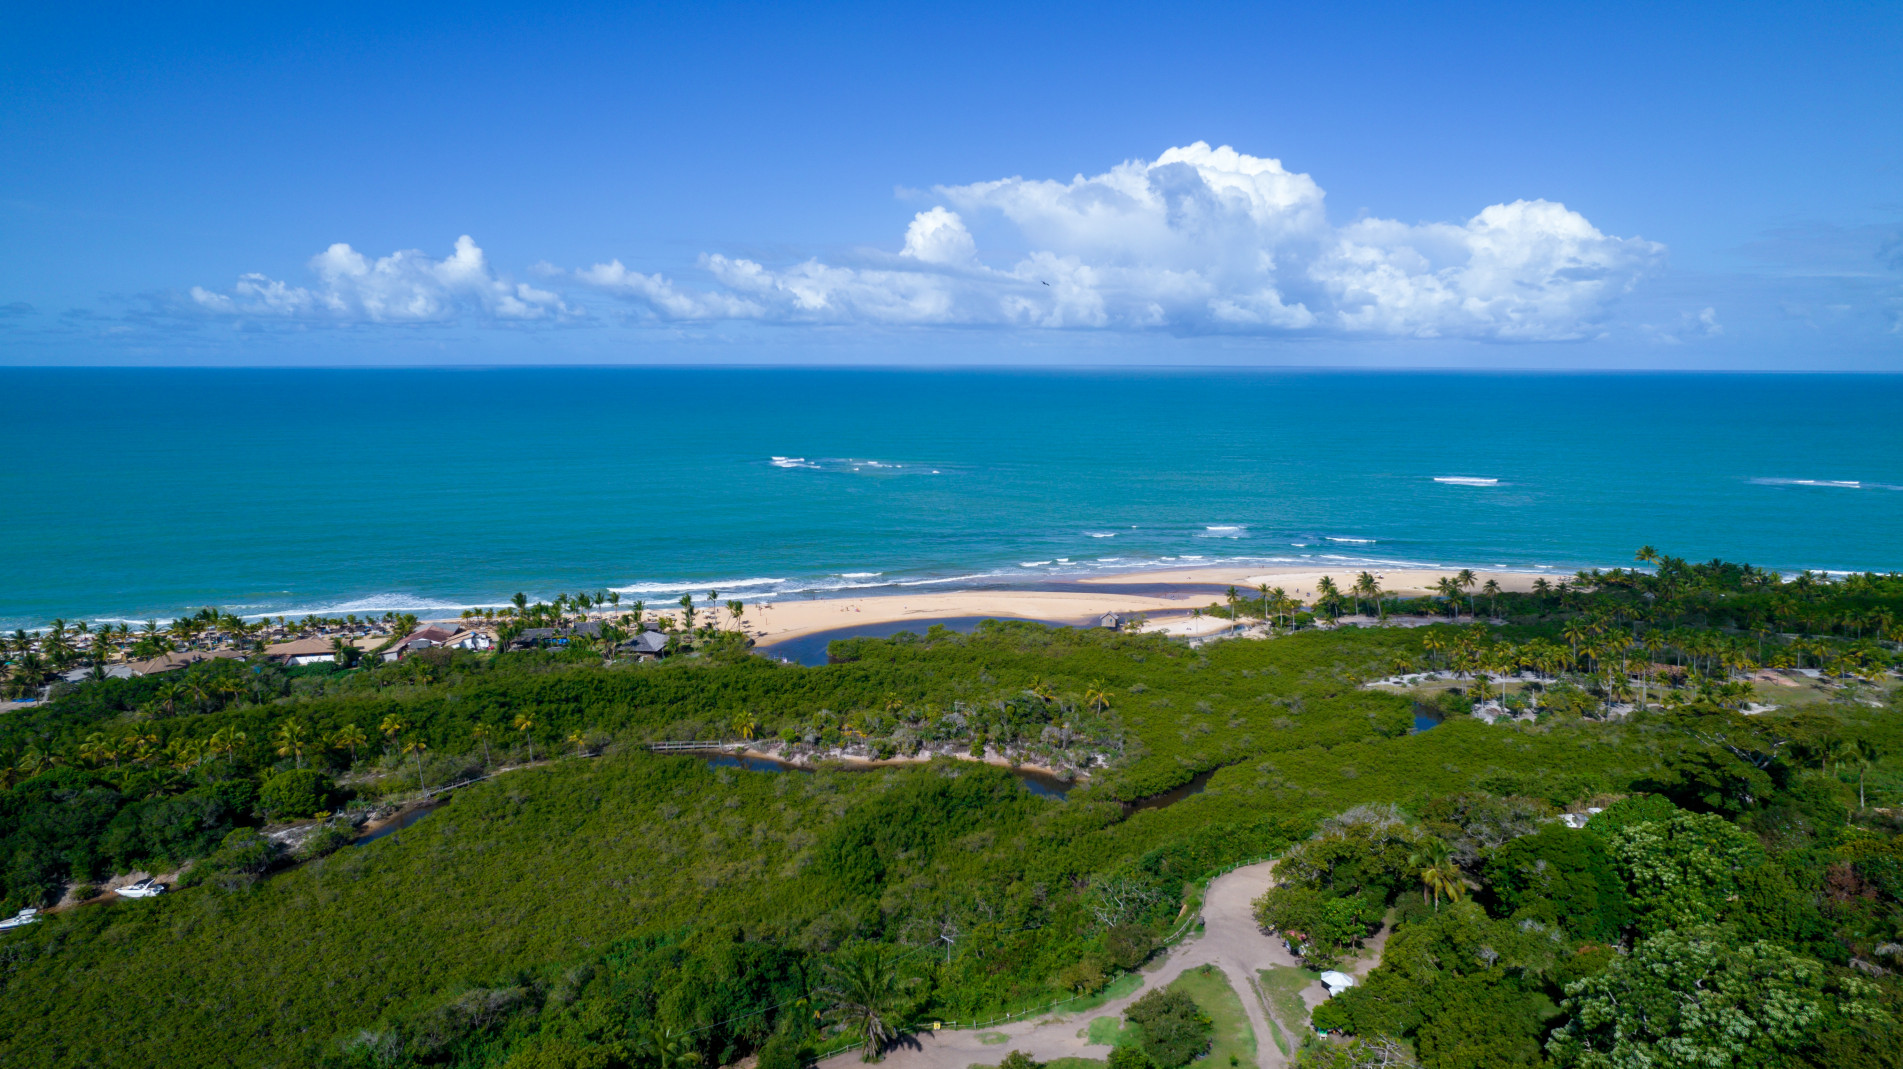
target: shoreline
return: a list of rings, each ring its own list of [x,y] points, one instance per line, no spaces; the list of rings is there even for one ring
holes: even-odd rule
[[[1282,587],[1289,595],[1310,603],[1315,598],[1318,579],[1329,575],[1345,590],[1361,570],[1373,573],[1388,594],[1406,596],[1433,594],[1436,580],[1457,574],[1460,569],[1380,569],[1359,566],[1342,569],[1289,566],[1265,567],[1217,563],[1203,566],[1100,575],[1062,583],[1082,590],[984,588],[916,594],[881,594],[809,599],[748,606],[742,618],[743,629],[766,654],[776,645],[828,631],[893,624],[916,618],[923,626],[935,619],[981,616],[1093,627],[1105,614],[1145,617],[1144,631],[1194,638],[1223,633],[1235,626],[1227,618],[1190,615],[1223,597],[1216,589],[1234,586],[1247,597],[1259,586]],[[1538,578],[1567,578],[1541,571],[1475,570],[1478,585],[1494,579],[1505,592],[1528,592]],[[1152,585],[1155,593],[1090,592],[1090,586]]]
[[[811,579],[719,579],[691,582],[641,583],[602,586],[622,594],[621,613],[636,599],[649,600],[654,611],[666,611],[683,592],[702,598],[711,589],[723,590],[720,600],[741,599],[751,607],[762,602],[783,605],[895,598],[918,600],[941,594],[980,595],[1045,594],[1066,588],[1147,583],[1240,585],[1248,576],[1281,577],[1293,575],[1351,577],[1361,571],[1390,574],[1453,574],[1466,567],[1484,578],[1510,576],[1570,578],[1576,569],[1568,565],[1531,564],[1507,566],[1451,565],[1346,556],[1328,560],[1246,557],[1205,559],[1163,558],[1137,559],[1108,568],[1100,562],[1064,562],[1050,570],[1016,572],[1001,568],[943,577],[908,578],[906,571],[837,573]],[[427,623],[456,622],[461,611],[508,606],[507,597],[458,601],[421,595],[380,594],[336,597],[323,604],[263,612],[233,610],[235,616],[246,621],[301,620],[307,617],[336,618],[352,615],[371,621],[387,612],[412,614]],[[169,610],[97,615],[69,614],[65,619],[138,626],[150,619],[166,620],[194,612],[203,606],[189,605]],[[37,634],[45,623],[7,623]],[[1628,567],[1628,562],[1580,567]],[[781,589],[762,590],[769,583]]]

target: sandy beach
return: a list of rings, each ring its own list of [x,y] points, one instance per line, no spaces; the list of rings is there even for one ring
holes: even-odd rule
[[[832,629],[918,620],[922,632],[933,619],[975,616],[1026,619],[1073,625],[1095,625],[1105,614],[1143,615],[1147,628],[1190,637],[1217,633],[1231,626],[1226,619],[1190,615],[1222,597],[1212,586],[1252,591],[1259,586],[1281,587],[1291,596],[1312,603],[1319,578],[1329,575],[1345,592],[1362,569],[1270,568],[1216,565],[1202,567],[1097,576],[1064,583],[1069,589],[993,589],[768,602],[747,605],[743,627],[763,646]],[[1394,569],[1374,572],[1384,592],[1415,596],[1433,592],[1437,581],[1459,570]],[[1527,591],[1542,574],[1551,581],[1562,576],[1532,572],[1476,571],[1477,588],[1491,579],[1508,591]],[[1142,595],[1107,589],[1100,593],[1074,587],[1126,587],[1136,585],[1158,588]],[[722,610],[720,620],[726,626],[730,620]]]

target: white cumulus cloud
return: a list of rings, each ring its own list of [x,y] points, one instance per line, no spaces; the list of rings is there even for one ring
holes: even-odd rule
[[[228,293],[192,287],[191,298],[204,310],[226,315],[339,322],[432,323],[453,321],[465,315],[497,321],[530,321],[563,317],[573,312],[556,293],[498,278],[491,270],[482,251],[468,235],[459,238],[451,255],[438,261],[420,250],[402,250],[373,261],[344,243],[334,244],[311,259],[308,266],[318,282],[313,286],[300,286],[253,273],[242,276]]]
[[[933,190],[942,203],[914,216],[897,255],[867,252],[856,265],[833,265],[814,259],[782,269],[711,253],[700,260],[715,288],[693,289],[610,262],[573,273],[576,280],[630,299],[659,319],[746,319],[778,322],[971,325],[1259,333],[1300,332],[1360,335],[1552,340],[1593,335],[1614,300],[1662,262],[1664,247],[1641,239],[1607,236],[1565,206],[1537,199],[1489,206],[1463,223],[1412,224],[1369,218],[1336,228],[1327,221],[1323,190],[1310,176],[1285,170],[1281,162],[1199,142],[1068,181],[1016,177]],[[1002,234],[1008,256],[983,256],[972,225]]]

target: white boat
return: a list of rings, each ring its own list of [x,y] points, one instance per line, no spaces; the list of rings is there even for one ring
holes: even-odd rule
[[[165,886],[153,878],[147,878],[117,889],[116,894],[123,898],[141,898],[154,897],[162,893],[166,890]]]
[[[10,929],[20,927],[34,923],[38,921],[38,909],[29,907],[21,909],[15,916],[0,921],[0,930]]]

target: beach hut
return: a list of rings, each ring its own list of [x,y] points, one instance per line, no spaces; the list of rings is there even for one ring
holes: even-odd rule
[[[442,643],[443,647],[483,651],[493,649],[495,644],[495,635],[485,631],[464,630],[457,633]]]
[[[276,663],[290,667],[335,662],[335,653],[329,641],[313,637],[268,645],[263,654]]]
[[[131,676],[144,676],[178,670],[203,661],[222,659],[243,659],[244,654],[235,650],[222,649],[209,651],[193,650],[168,653],[145,661],[134,662],[128,666]]]
[[[619,648],[623,652],[633,654],[645,660],[656,660],[666,655],[668,639],[662,632],[644,631],[638,635],[622,644]]]
[[[383,658],[386,662],[399,660],[411,651],[432,648],[443,644],[454,636],[451,632],[442,628],[431,626],[414,632],[384,651]]]
[[[1121,620],[1117,613],[1112,612],[1104,614],[1100,622],[1100,626],[1109,630],[1119,630],[1121,625]]]
[[[557,634],[555,628],[528,628],[517,633],[511,641],[509,649],[520,650],[539,647],[553,640]]]

